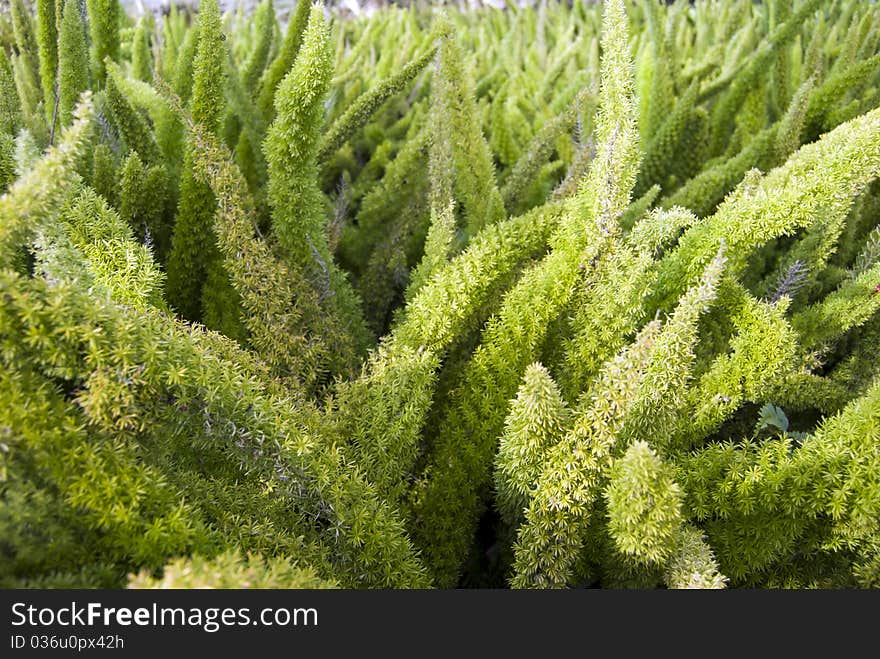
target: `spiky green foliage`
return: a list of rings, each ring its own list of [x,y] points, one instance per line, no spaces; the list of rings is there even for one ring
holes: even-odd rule
[[[150,32],[152,28],[151,22],[148,16],[144,16],[138,21],[133,38],[131,61],[131,73],[134,78],[143,81],[151,82],[153,75],[153,59],[150,42]]]
[[[38,47],[36,33],[35,16],[29,13],[24,0],[12,0],[10,5],[15,43],[19,55],[28,74],[29,79],[35,82],[42,99],[42,90],[40,86],[40,62],[38,56]]]
[[[106,106],[127,151],[135,151],[149,162],[155,162],[159,156],[154,135],[144,114],[134,107],[126,95],[119,87],[114,77],[110,74],[106,81],[105,90]]]
[[[9,184],[17,177],[15,157],[15,141],[9,133],[0,132],[0,193],[4,192]]]
[[[476,120],[477,114],[470,72],[466,69],[464,56],[453,35],[444,30],[445,34],[440,45],[437,70],[432,85],[448,125],[447,129],[451,152],[451,166],[455,169],[452,179],[456,198],[460,200],[465,219],[465,228],[469,235],[475,235],[484,225],[498,222],[504,212],[503,203],[495,181],[495,173],[488,145]]]
[[[284,39],[275,58],[265,71],[260,80],[259,96],[257,105],[266,121],[270,121],[274,116],[276,106],[275,97],[276,91],[281,82],[287,75],[296,60],[303,41],[306,28],[310,20],[310,3],[305,0],[298,0],[296,9],[287,27]]]
[[[708,525],[708,535],[723,568],[732,580],[742,583],[757,577],[757,572],[785,560],[789,547],[799,546],[804,555],[804,569],[812,557],[827,552],[852,550],[866,543],[869,552],[876,521],[870,519],[877,495],[876,482],[870,478],[855,485],[854,475],[870,468],[873,459],[865,450],[876,439],[877,389],[876,384],[866,395],[823,424],[813,436],[800,440],[785,436],[758,444],[752,441],[737,447],[731,444],[708,447],[693,457],[693,463],[706,484],[684,483],[693,488],[691,505],[698,520],[717,511],[727,522],[722,526],[715,522]],[[751,527],[764,541],[747,549],[733,550],[737,536]],[[857,569],[848,573],[828,574],[832,581],[812,585],[855,584],[859,574]],[[810,528],[812,520],[827,514],[832,521],[826,529]],[[815,576],[805,569],[794,585],[806,587]]]
[[[536,362],[526,370],[522,383],[505,422],[505,430],[500,440],[495,465],[496,504],[508,523],[515,524],[528,504],[530,493],[540,473],[544,455],[562,438],[569,413],[556,384],[543,366]]]
[[[357,226],[342,226],[337,251],[341,260],[357,273],[359,269],[358,288],[362,298],[372,300],[363,311],[371,327],[378,333],[388,325],[390,312],[404,290],[414,292],[420,284],[421,274],[413,270],[408,278],[405,269],[420,262],[419,241],[424,234],[425,215],[455,210],[440,206],[426,211],[428,192],[431,186],[428,170],[430,163],[430,137],[428,129],[422,129],[402,147],[391,162],[382,163],[384,149],[379,148],[371,162],[376,161],[385,169],[381,181],[362,196],[359,210],[355,218]],[[443,262],[449,255],[449,244],[440,232],[437,259]],[[437,229],[445,223],[453,230],[456,220],[454,214],[444,217]],[[391,228],[385,225],[388,217],[394,218]],[[369,179],[366,170],[360,179]],[[352,189],[352,197],[359,192]],[[446,198],[447,207],[452,202]]]
[[[85,30],[81,17],[79,0],[65,0],[58,39],[58,121],[61,126],[66,126],[72,119],[72,112],[82,92],[89,88],[89,64]]]
[[[682,529],[678,536],[678,541],[673,553],[668,560],[664,578],[667,587],[673,589],[721,589],[726,587],[728,579],[718,571],[718,567],[711,548],[706,544],[704,534],[694,527],[690,526]]]
[[[121,27],[121,17],[122,11],[118,0],[86,0],[88,12],[91,41],[91,51],[92,71],[97,88],[103,87],[106,76],[105,63],[107,59],[118,63],[120,55],[120,46],[119,31]]]
[[[58,34],[56,14],[60,9],[56,0],[35,0],[35,7],[37,28],[36,33],[39,58],[39,72],[42,85],[42,96],[44,103],[44,110],[47,122],[50,126],[54,124],[58,99],[58,93],[56,77],[58,68]]]
[[[710,259],[722,241],[726,243],[734,261],[731,265],[735,272],[739,272],[754,249],[767,240],[786,235],[815,221],[820,214],[824,217],[848,212],[856,194],[877,176],[880,165],[880,144],[877,139],[880,129],[880,112],[872,111],[828,133],[820,140],[801,149],[786,164],[763,177],[757,172],[743,182],[710,219],[695,226],[682,237],[676,250],[665,259],[660,270],[660,291],[679,290],[699,272],[699,267]],[[802,185],[784,185],[789,180],[803,181]],[[847,189],[848,195],[839,195],[839,189]]]
[[[315,261],[315,270],[320,269],[322,260],[326,270],[329,257],[321,191],[318,186],[317,149],[323,117],[323,104],[329,87],[332,65],[327,28],[322,12],[314,7],[303,40],[303,48],[293,68],[280,84],[275,105],[278,118],[271,124],[264,147],[270,171],[270,193],[273,210],[273,228],[291,263],[306,264]]]
[[[275,20],[275,10],[272,0],[263,0],[258,7],[253,18],[256,35],[256,39],[251,52],[243,67],[241,74],[242,84],[247,91],[253,93],[256,89],[268,61],[274,35]]]
[[[558,248],[533,268],[507,293],[496,316],[489,321],[481,343],[467,367],[440,428],[429,470],[430,474],[414,513],[418,522],[416,535],[441,584],[453,584],[469,549],[469,538],[483,508],[490,475],[490,460],[503,425],[507,401],[513,397],[522,374],[545,337],[548,323],[554,320],[570,299],[571,289],[588,264],[614,234],[615,222],[627,204],[637,168],[637,141],[632,93],[631,64],[626,43],[626,19],[622,3],[613,2],[605,6],[604,59],[597,132],[600,146],[587,179],[572,202],[555,241]],[[585,229],[580,222],[581,216],[588,218]]]
[[[639,246],[636,250],[626,245],[621,245],[598,263],[597,274],[578,291],[570,328],[571,336],[563,341],[564,358],[566,367],[563,385],[570,398],[576,398],[605,361],[625,345],[626,339],[644,320],[643,300],[653,280],[652,265],[652,250]],[[648,218],[636,228],[654,223]]]
[[[409,63],[398,73],[384,81],[380,85],[359,97],[334,124],[326,135],[322,137],[317,156],[318,161],[324,161],[349,138],[356,131],[361,128],[380,106],[389,98],[402,91],[408,83],[421,73],[435,55],[435,49],[431,48],[424,53],[417,59]]]
[[[5,50],[0,49],[0,131],[12,136],[16,136],[22,120],[21,111],[21,106],[15,86],[15,81],[13,71],[6,54]]]
[[[729,88],[723,94],[713,110],[712,121],[712,131],[709,144],[709,151],[714,155],[720,153],[731,134],[734,123],[734,117],[755,85],[759,82],[780,49],[785,47],[797,34],[803,22],[812,15],[821,4],[821,0],[805,0],[785,22],[777,25],[765,39],[761,47],[755,51],[732,77]]]
[[[550,208],[515,218],[486,230],[458,257],[442,268],[443,275],[435,277],[417,292],[408,306],[406,315],[358,380],[341,389],[335,421],[345,434],[354,438],[356,450],[363,455],[361,462],[380,471],[384,480],[398,489],[418,461],[420,439],[432,401],[433,373],[438,367],[436,355],[442,355],[474,320],[516,263],[532,254],[546,241],[549,230],[559,219],[559,208]],[[454,314],[442,313],[440,309],[454,309]],[[390,422],[395,432],[385,431]],[[397,459],[402,454],[407,460]]]
[[[511,583],[517,587],[563,587],[572,579],[578,553],[582,549],[600,487],[607,479],[619,444],[633,434],[640,435],[640,426],[650,428],[657,420],[645,416],[646,408],[668,410],[679,396],[681,383],[688,375],[698,319],[715,297],[724,262],[719,253],[706,269],[700,282],[684,294],[675,312],[658,334],[655,326],[647,325],[633,344],[606,363],[584,402],[585,409],[576,414],[572,425],[565,437],[547,457],[539,480],[530,500],[525,522],[519,529],[516,546],[515,575]],[[655,386],[666,374],[681,378],[676,389],[656,391]]]
[[[113,152],[109,145],[103,142],[96,145],[92,154],[92,171],[88,181],[90,186],[109,203],[114,206],[118,205],[117,192],[117,182],[115,178],[115,169],[116,165]]]
[[[671,469],[660,459],[647,442],[637,441],[630,445],[623,456],[613,464],[609,476],[609,483],[604,492],[608,508],[609,530],[619,551],[637,561],[649,563],[663,563],[675,549],[675,539],[680,532],[683,516],[682,509],[683,497],[680,487],[675,483]]]
[[[6,194],[0,197],[0,216],[3,220],[0,226],[0,267],[5,269],[21,265],[20,245],[32,235],[40,221],[57,213],[68,196],[80,181],[75,169],[85,147],[94,112],[91,102],[91,94],[86,92],[85,103],[78,112],[77,120],[65,131],[59,144],[55,146],[31,169],[15,181]],[[54,181],[54,185],[46,185],[46,181]]]
[[[692,83],[684,94],[678,99],[673,110],[662,120],[647,147],[640,172],[640,176],[635,188],[635,193],[641,195],[656,183],[664,187],[668,186],[668,178],[678,176],[686,179],[690,176],[681,176],[682,172],[675,167],[675,161],[683,157],[682,146],[686,144],[686,130],[695,110],[694,106],[698,91],[697,83]]]
[[[300,51],[293,68],[280,84],[276,94],[275,119],[269,129],[263,146],[269,171],[269,199],[272,210],[272,228],[285,258],[291,266],[302,270],[309,285],[317,292],[322,304],[327,310],[322,312],[326,323],[338,323],[343,329],[339,336],[350,337],[350,342],[336,345],[329,368],[336,372],[350,367],[354,358],[364,350],[367,339],[360,303],[344,274],[336,265],[330,252],[328,230],[318,178],[317,152],[323,115],[323,105],[331,74],[332,61],[327,26],[321,9],[315,6],[311,13]]]
[[[173,91],[184,101],[188,101],[192,93],[193,81],[193,69],[199,37],[199,23],[197,20],[187,32],[176,54],[173,81]]]
[[[50,342],[31,347],[38,352],[4,350],[4,358],[64,378],[86,373],[88,386],[77,395],[77,404],[98,432],[142,432],[145,428],[130,415],[141,411],[161,424],[162,412],[152,404],[169,400],[153,387],[184,387],[172,395],[175,406],[203,399],[195,382],[186,385],[186,373],[200,373],[216,393],[208,394],[208,418],[199,411],[195,428],[212,435],[210,418],[222,419],[234,409],[240,423],[255,424],[240,437],[269,433],[270,455],[258,452],[250,457],[263,465],[263,482],[268,485],[276,468],[280,478],[271,489],[277,488],[292,473],[299,473],[290,501],[303,494],[302,485],[328,503],[319,505],[319,515],[339,516],[328,532],[338,540],[348,538],[353,554],[341,564],[348,583],[377,583],[371,562],[385,574],[386,584],[419,586],[427,583],[392,513],[370,493],[372,487],[357,476],[337,473],[345,461],[341,455],[306,438],[305,429],[292,430],[309,416],[308,411],[294,411],[283,398],[273,400],[272,387],[257,376],[261,368],[227,341],[179,324],[149,305],[133,307],[117,296],[129,289],[114,287],[113,278],[118,269],[101,269],[102,258],[116,253],[94,230],[91,222],[73,244],[63,227],[46,216],[47,204],[34,204],[32,187],[22,184],[14,197],[7,197],[20,211],[32,206],[38,213],[28,227],[37,239],[38,265],[33,277],[4,270],[3,338],[13,336],[19,327],[50,327],[55,323],[91,324],[97,342],[62,331],[48,330],[56,339],[90,347],[72,353]],[[170,519],[133,517],[119,506],[104,525],[112,532],[140,534],[146,554],[130,553],[136,548],[115,542],[116,556],[151,566],[163,555],[202,548],[198,518],[179,506],[169,511]],[[99,520],[101,507],[114,506],[119,488],[140,496],[133,505],[160,512],[161,506],[143,499],[154,491],[167,493],[174,488],[145,471],[140,477],[150,479],[150,488],[113,477],[114,467],[107,465],[104,480],[86,477],[82,470],[63,470],[64,477],[84,488],[82,503],[94,506]],[[140,335],[134,355],[106,350],[121,336],[130,337]],[[83,118],[67,135],[62,153],[81,140]],[[277,426],[277,414],[268,412],[272,407],[288,410],[287,430]],[[26,238],[20,234],[3,234],[3,245]],[[97,251],[86,257],[76,249],[92,243]],[[181,350],[163,365],[159,356],[167,350]],[[287,443],[293,432],[303,440],[297,449]],[[153,531],[138,531],[141,521],[154,523]],[[300,465],[280,466],[289,459],[307,461]],[[231,351],[225,360],[212,350]],[[12,405],[13,414],[27,411],[20,405]],[[226,429],[217,428],[219,435],[232,440]],[[48,434],[30,424],[38,438]],[[49,413],[40,415],[48,422],[59,415]],[[124,235],[123,225],[117,223],[116,235]],[[241,408],[242,396],[250,397],[250,403]],[[133,281],[142,278],[136,271],[128,275]],[[166,532],[177,539],[166,543]],[[389,545],[389,533],[399,535]],[[59,166],[47,159],[45,167]],[[184,390],[191,385],[197,388],[187,394]],[[164,501],[179,503],[173,496]]]
[[[172,183],[172,189],[177,191],[178,185],[177,177],[182,164],[181,155],[184,150],[184,134],[183,127],[179,119],[162,99],[156,89],[140,80],[125,77],[119,66],[114,63],[108,63],[108,74],[116,88],[137,111],[131,120],[140,125],[138,132],[142,132],[143,118],[147,119],[147,130],[152,126],[153,139],[160,153],[154,154],[149,138],[134,139],[134,144],[140,144],[148,149],[147,155],[151,159],[158,161],[158,155],[164,159],[164,167],[167,171]]]
[[[579,94],[565,111],[556,117],[546,122],[539,132],[535,134],[527,149],[513,165],[501,193],[506,207],[511,214],[523,210],[524,197],[532,180],[552,152],[561,136],[570,131],[576,124],[578,113],[582,112],[591,99],[591,95]]]
[[[118,212],[122,219],[128,223],[139,240],[151,247],[157,262],[164,263],[170,244],[170,228],[167,223],[168,189],[169,185],[165,169],[160,166],[149,168],[145,167],[137,152],[133,151],[129,153],[119,170],[118,193]]]
[[[163,275],[146,247],[127,239],[130,230],[104,200],[87,187],[63,212],[70,238],[87,260],[95,278],[100,280],[109,290],[114,299],[134,307],[146,305],[159,307],[163,305],[161,294]]]
[[[217,202],[208,184],[197,180],[193,170],[192,146],[188,144],[184,158],[177,213],[168,260],[167,296],[172,306],[185,318],[195,321],[202,319],[203,296],[213,296],[213,287],[205,287],[209,269],[218,256],[212,228],[216,214]],[[224,51],[222,30],[219,11],[216,2],[209,0],[199,13],[199,37],[194,66],[194,80],[191,104],[192,118],[215,135],[219,130],[223,104]],[[107,88],[113,87],[111,78]]]
[[[11,587],[545,587],[672,588],[779,587],[873,588],[880,584],[877,441],[880,332],[880,14],[875,4],[846,0],[540,3],[535,8],[385,7],[355,19],[304,1],[276,21],[274,0],[239,5],[222,18],[214,0],[153,17],[124,17],[116,0],[12,1],[0,15],[0,493],[0,584]]]
[[[43,92],[40,74],[40,64],[36,34],[35,18],[28,12],[23,0],[14,0],[11,4],[11,10],[16,52],[9,52],[9,63],[16,91],[20,104],[21,118],[27,129],[42,142],[44,136],[48,137],[47,122],[45,118]],[[5,51],[0,59],[6,56]]]
[[[448,197],[445,206],[436,205],[432,204],[429,229],[425,241],[423,256],[417,268],[413,271],[408,286],[408,297],[413,297],[416,291],[426,283],[454,253],[457,240],[457,229],[454,202]]]
[[[39,87],[39,78],[34,78],[25,58],[13,55],[11,61],[16,91],[21,103],[21,109],[26,129],[42,144],[48,143],[49,134],[48,125],[42,112],[42,106],[41,91]]]

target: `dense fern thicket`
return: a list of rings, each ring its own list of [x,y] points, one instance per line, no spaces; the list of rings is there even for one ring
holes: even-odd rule
[[[534,9],[389,8],[352,20],[302,1],[281,26],[272,1],[222,15],[214,0],[187,11],[130,19],[114,0],[11,0],[0,13],[0,582],[4,587],[336,587],[871,588],[880,586],[880,11],[874,2],[844,0],[540,2]]]

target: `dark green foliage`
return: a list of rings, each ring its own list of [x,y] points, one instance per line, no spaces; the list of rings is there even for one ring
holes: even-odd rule
[[[113,152],[109,145],[102,142],[96,145],[93,151],[91,176],[88,180],[91,187],[109,203],[114,207],[119,205],[117,190],[116,164]]]
[[[17,174],[16,170],[15,153],[15,142],[12,136],[8,133],[0,131],[0,194],[5,191],[9,184],[15,180]]]
[[[217,207],[216,199],[209,186],[195,178],[192,147],[188,145],[184,159],[177,212],[168,260],[167,296],[172,307],[185,318],[194,321],[202,320],[203,296],[222,295],[228,299],[227,291],[222,283],[214,281],[210,287],[204,287],[212,264],[219,258],[212,228]],[[215,3],[208,0],[199,15],[199,38],[194,65],[194,86],[190,105],[193,120],[201,124],[208,131],[216,134],[219,129],[223,106],[223,86],[225,54],[219,11]]]
[[[0,49],[0,131],[12,136],[16,135],[21,124],[22,119],[21,112],[21,105],[15,87],[14,73],[4,50]]]

